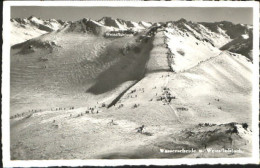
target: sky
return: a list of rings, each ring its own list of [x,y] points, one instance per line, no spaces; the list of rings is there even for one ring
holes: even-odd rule
[[[134,21],[144,21],[155,22],[174,21],[183,18],[189,21],[198,22],[207,22],[226,21],[230,21],[234,23],[251,24],[253,23],[253,12],[252,8],[233,8],[223,7],[219,8],[211,7],[153,7],[50,7],[28,6],[16,6],[11,8],[11,18],[26,18],[32,15],[44,19],[51,19],[49,18],[59,19],[67,21],[74,21],[79,20],[85,18],[89,18],[97,20],[105,16],[122,19]]]

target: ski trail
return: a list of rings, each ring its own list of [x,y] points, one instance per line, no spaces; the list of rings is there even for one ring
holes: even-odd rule
[[[177,111],[168,103],[167,103],[174,113],[177,119],[180,123],[183,123],[183,120],[182,122]],[[164,87],[168,86],[169,80],[169,74],[168,72],[166,79],[166,81]],[[166,100],[166,95],[164,95],[164,96]]]
[[[179,122],[179,123],[183,123],[183,121],[181,121],[180,116],[179,116],[177,111],[171,106],[173,105],[171,105],[168,103],[167,103],[174,113],[176,117]],[[170,78],[169,74],[169,72],[166,77],[166,81],[164,87],[168,86],[169,80],[169,76]],[[173,60],[169,60],[172,59],[167,55],[166,55],[168,62],[168,64],[171,70],[171,64],[169,63]],[[166,37],[164,40],[164,42],[165,42],[167,46],[169,45],[166,43],[167,39]],[[171,52],[169,48],[167,47],[166,48]],[[164,37],[165,35],[165,29],[164,31]],[[165,97],[166,99],[166,95],[164,95]]]

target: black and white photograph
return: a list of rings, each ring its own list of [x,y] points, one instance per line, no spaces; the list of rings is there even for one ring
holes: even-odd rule
[[[103,2],[79,3],[83,6],[70,4],[66,5],[61,2],[43,2],[25,3],[5,2],[6,18],[4,22],[3,81],[3,96],[2,119],[4,123],[5,149],[9,150],[6,157],[9,163],[20,162],[57,160],[61,166],[71,160],[85,161],[94,160],[98,162],[123,160],[130,161],[142,160],[147,161],[167,159],[167,164],[195,162],[209,163],[206,159],[220,163],[223,158],[235,163],[259,163],[258,96],[259,28],[259,7],[257,2],[216,2],[211,4],[204,2],[183,3],[163,2]]]

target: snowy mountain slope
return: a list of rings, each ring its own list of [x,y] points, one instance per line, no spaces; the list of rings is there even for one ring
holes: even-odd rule
[[[165,46],[165,36],[163,31],[160,31],[163,29],[158,29],[158,34],[157,32],[154,36],[153,44],[153,48],[150,53],[150,57],[147,63],[146,68],[146,73],[152,73],[164,71],[170,71],[170,68],[168,58],[166,55],[168,51],[168,50]]]
[[[147,28],[142,26],[143,25],[140,25],[136,22],[130,21],[126,21],[126,24],[128,28],[138,29],[136,30],[141,29]]]
[[[226,50],[240,54],[241,54],[252,60],[252,54],[251,56],[252,46],[252,30],[250,26],[244,25],[236,25],[229,22],[205,23],[197,23],[189,22],[184,19],[182,19],[175,22],[167,22],[166,29],[167,43],[170,50],[169,57],[170,57],[171,65],[172,70],[177,71],[182,71],[190,68],[217,55]]]
[[[218,32],[219,30],[219,28],[225,31],[228,36],[232,39],[233,39],[243,34],[247,34],[252,30],[252,26],[251,25],[239,24],[235,24],[231,22],[226,21],[222,21],[220,22],[209,23],[205,22],[199,22],[199,24],[201,24],[208,28],[209,29],[213,32]]]
[[[85,33],[97,35],[103,36],[101,35],[108,36],[124,36],[128,34],[132,36],[135,32],[139,32],[147,28],[135,22],[122,20],[123,19],[114,19],[110,17],[103,17],[103,18],[97,21],[88,18],[84,18],[84,19],[72,22],[67,22],[63,24],[64,25],[57,30],[56,29],[57,32],[70,33]]]
[[[224,135],[229,135],[226,129],[221,128],[223,123],[225,126],[231,126],[233,122],[251,123],[251,98],[252,64],[248,59],[241,55],[228,52],[222,52],[221,54],[197,65],[181,73],[163,72],[149,73],[124,94],[116,104],[110,108],[109,112],[103,115],[113,116],[114,121],[118,123],[129,121],[131,123],[138,123],[134,125],[145,125],[145,133],[153,135],[145,140],[150,141],[143,144],[143,140],[138,144],[132,145],[130,150],[121,150],[125,147],[117,147],[113,150],[109,150],[106,154],[102,154],[101,158],[130,158],[163,157],[167,158],[186,157],[175,154],[162,156],[159,154],[155,156],[151,155],[155,149],[168,149],[191,148],[200,148],[198,143],[204,143],[203,133],[209,140],[200,149],[204,149],[206,144],[208,148],[220,149],[227,145],[230,146],[230,142],[226,138],[221,136],[225,142],[217,140],[213,137],[219,137],[218,131],[222,130]],[[231,138],[238,144],[242,145],[234,148],[246,149],[244,154],[235,154],[232,156],[240,156],[249,154],[250,145],[252,145],[247,141],[251,139],[251,134],[250,130],[240,130],[241,126],[239,126],[239,135],[235,134]],[[157,45],[161,38],[160,32],[155,35],[153,50],[161,50],[161,45]],[[215,123],[202,128],[198,128],[194,125],[205,122],[210,123]],[[223,157],[223,154],[219,155],[207,154],[201,157]],[[210,131],[215,124],[220,124],[219,128],[214,131]],[[194,143],[189,140],[184,144],[183,143],[188,137],[198,142]],[[175,132],[170,140],[168,132]],[[167,53],[161,52],[161,57],[167,57]],[[126,124],[127,128],[136,128],[130,124]],[[140,151],[136,149],[142,149],[142,156],[137,155]],[[190,157],[198,157],[196,153]],[[198,134],[193,134],[197,129]],[[242,134],[247,134],[245,139]],[[173,97],[170,102],[169,97]],[[181,133],[188,134],[185,136]],[[128,152],[133,150],[136,152]],[[164,67],[166,65],[160,64]]]
[[[132,21],[128,21],[121,19],[116,19],[109,17],[104,17],[97,21],[100,23],[104,25],[105,26],[117,28],[121,30],[123,30],[132,29],[137,31],[140,30],[147,28],[149,28],[152,24],[142,21],[139,22],[139,23]]]
[[[105,26],[91,19],[84,18],[84,19],[77,21],[71,23],[66,25],[57,31],[59,32],[63,32],[80,33],[92,33],[96,35],[98,35],[102,34],[107,31],[111,31],[116,29],[111,27]]]
[[[82,21],[73,29],[68,25],[61,29],[13,46],[11,60],[11,71],[12,103],[17,101],[28,102],[35,102],[28,107],[18,104],[12,106],[12,110],[16,113],[23,109],[26,111],[28,108],[37,107],[45,108],[49,106],[56,106],[66,100],[60,100],[55,98],[66,93],[65,97],[67,97],[68,103],[75,103],[79,105],[85,104],[92,94],[97,94],[107,93],[119,86],[124,82],[138,80],[143,73],[144,63],[147,58],[150,44],[149,43],[136,42],[139,36],[131,37],[124,37],[117,39],[111,39],[100,36],[96,36],[91,33],[82,33]],[[44,101],[40,97],[40,93],[44,93],[49,96],[45,97],[45,103],[41,104]],[[38,95],[36,100],[29,95]],[[94,22],[88,20],[86,24]],[[139,69],[139,71],[134,71],[134,69]],[[78,101],[81,96],[82,101]],[[76,100],[74,96],[78,97]],[[91,93],[86,93],[86,91]]]
[[[32,38],[37,37],[43,34],[56,30],[58,30],[65,22],[58,20],[58,21],[54,19],[44,20],[31,16],[31,17],[23,19],[17,18],[11,19],[11,45],[12,45],[26,41]]]
[[[26,86],[31,79],[35,78],[32,83],[38,82],[45,78],[37,73],[47,77],[49,73],[53,76],[44,82],[45,86],[52,85],[47,83],[55,80],[60,87],[53,87],[54,91],[63,90],[68,87],[69,88],[75,84],[80,84],[79,89],[82,90],[80,94],[87,90],[96,94],[103,93],[112,89],[129,80],[133,81],[137,80],[141,77],[134,75],[130,77],[132,73],[127,72],[129,75],[124,79],[122,72],[122,77],[116,76],[112,83],[106,85],[107,89],[101,89],[103,84],[109,80],[111,74],[120,73],[120,68],[126,71],[126,67],[133,68],[138,65],[134,64],[130,66],[128,60],[132,63],[137,62],[136,58],[133,57],[134,61],[130,59],[120,60],[125,55],[140,55],[144,50],[138,45],[148,45],[151,37],[156,37],[153,41],[153,47],[150,51],[146,51],[144,55],[150,54],[149,59],[144,59],[140,65],[146,63],[146,72],[171,70],[176,73],[186,71],[217,56],[222,52],[218,47],[229,43],[232,39],[222,30],[218,29],[218,32],[212,32],[207,28],[199,24],[187,21],[183,19],[175,22],[167,22],[164,28],[162,24],[158,24],[160,28],[152,27],[143,30],[136,36],[125,37],[123,33],[122,39],[111,39],[100,36],[96,36],[106,32],[121,31],[120,27],[126,28],[136,26],[135,22],[125,22],[124,20],[105,17],[98,21],[99,22],[89,19],[84,19],[74,22],[64,24],[60,29],[30,40],[12,47],[12,57],[11,62],[14,65],[11,69],[12,74],[11,79],[14,91],[13,95],[19,95],[26,92],[19,93],[22,86]],[[65,72],[55,71],[59,67]],[[41,22],[35,19],[31,19],[40,24]],[[121,66],[116,62],[122,60]],[[142,67],[137,74],[141,75]],[[88,85],[83,89],[84,83]],[[110,65],[115,68],[109,69]],[[73,66],[76,69],[74,74]],[[104,72],[108,70],[109,74]],[[96,42],[92,43],[96,38]]]
[[[48,32],[40,30],[37,28],[36,28],[28,26],[27,27],[25,26],[24,28],[19,26],[14,23],[11,29],[11,39],[10,44],[11,46],[28,40],[39,36]]]
[[[226,21],[211,23],[202,22],[196,23],[189,21],[184,20],[186,19],[180,19],[180,20],[173,22],[168,22],[168,27],[172,27],[175,31],[182,32],[183,36],[186,32],[187,33],[195,38],[200,41],[204,41],[208,42],[214,46],[215,46],[222,49],[220,50],[227,50],[240,54],[244,55],[249,58],[252,59],[251,50],[252,52],[252,26],[243,24],[235,24]]]
[[[185,20],[186,19],[180,19],[180,20],[173,22],[168,22],[168,26],[171,27],[175,27],[173,28],[178,30],[176,31],[181,31],[183,34],[188,33],[193,36],[197,39],[201,41],[209,42],[210,43],[214,46],[218,47],[218,48],[222,46],[228,42],[231,41],[231,37],[227,35],[223,29],[219,28],[218,27],[217,31],[213,31],[210,29],[201,24]]]
[[[104,17],[99,20],[97,21],[100,23],[106,26],[113,27],[121,29],[126,29],[126,25],[124,25],[124,24],[121,20],[110,18],[112,17]]]
[[[252,32],[248,34],[244,34],[236,38],[230,42],[226,44],[219,49],[223,50],[227,50],[232,52],[241,54],[245,56],[251,60],[252,62],[253,60],[252,52],[253,46],[253,37]]]
[[[170,119],[168,124],[181,122],[182,123],[202,122],[206,120],[215,123],[219,123],[222,116],[226,116],[225,119],[221,119],[221,122],[232,122],[234,119],[233,115],[236,116],[236,122],[251,122],[251,97],[252,63],[245,57],[239,54],[228,52],[222,52],[222,53],[196,65],[183,72],[172,73],[167,70],[154,73],[147,73],[145,77],[136,84],[122,96],[119,102],[112,108],[120,108],[119,112],[115,112],[116,114],[134,121],[134,114],[128,114],[124,112],[125,108],[131,108],[136,104],[140,104],[140,107],[135,108],[135,115],[142,116],[140,119],[145,125],[156,124],[154,120],[150,121],[150,115],[156,116],[161,119],[158,124],[167,123],[162,119]],[[168,104],[165,98],[166,93],[175,97]],[[149,116],[145,115],[149,110]],[[186,108],[187,110],[181,110],[181,108]],[[167,53],[163,56],[167,58]],[[231,95],[236,97],[231,99]],[[123,103],[123,108],[119,107]],[[155,49],[159,46],[157,46],[152,49]]]
[[[170,65],[173,71],[176,72],[183,71],[197,65],[199,63],[217,55],[221,52],[218,48],[214,47],[210,42],[200,40],[190,32],[183,33],[182,31],[176,28],[166,28],[166,34],[165,32],[168,48],[169,46],[170,51],[169,55],[170,59]]]
[[[241,154],[225,154],[225,157],[246,157],[251,155],[251,126],[252,62],[243,55],[218,49],[224,45],[230,43],[241,35],[245,40],[249,39],[245,33],[235,37],[228,35],[224,28],[220,28],[215,32],[198,23],[181,20],[175,22],[157,23],[130,36],[123,33],[136,26],[135,22],[125,22],[119,19],[106,23],[104,19],[99,22],[89,19],[84,19],[66,24],[62,28],[13,46],[11,53],[11,159],[65,159],[158,158],[169,158],[188,157],[180,154],[169,155],[157,152],[161,149],[175,149],[184,148],[205,149],[205,145],[217,149],[229,147],[239,148],[245,152]],[[218,155],[204,153],[187,155],[190,157],[223,157],[224,154]],[[111,38],[101,35],[110,32],[121,33],[121,36]],[[136,128],[144,125],[143,133],[138,133]],[[249,128],[244,128],[243,124],[236,123],[247,123]],[[238,133],[231,134],[236,128]]]
[[[151,23],[143,21],[141,21],[140,20],[139,25],[144,27],[147,28],[151,27],[153,25]]]
[[[223,29],[221,30],[225,32],[226,36],[227,35],[233,40],[226,44],[221,47],[221,50],[226,50],[240,54],[241,54],[252,60],[253,38],[252,39],[253,30],[251,25],[239,24],[234,24],[231,22],[223,21],[221,22],[210,23],[206,23],[204,22],[200,23],[212,31],[215,32],[219,31],[219,29]]]

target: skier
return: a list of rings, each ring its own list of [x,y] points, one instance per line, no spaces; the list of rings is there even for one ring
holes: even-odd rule
[[[138,133],[143,133],[144,125],[143,125],[140,127],[136,128]]]

